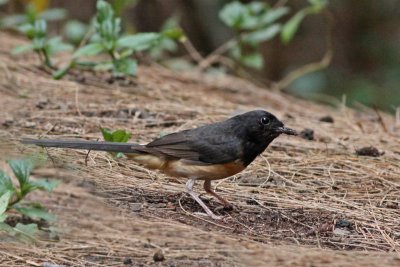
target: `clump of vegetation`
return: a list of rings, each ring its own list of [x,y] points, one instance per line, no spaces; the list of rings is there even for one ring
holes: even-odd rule
[[[51,59],[53,55],[60,52],[73,50],[73,46],[62,42],[61,37],[47,38],[47,21],[54,21],[62,19],[66,17],[66,13],[65,10],[56,8],[49,9],[41,12],[37,10],[34,5],[28,4],[25,9],[24,13],[6,17],[0,20],[0,28],[15,28],[24,34],[32,42],[28,44],[19,46],[12,50],[12,54],[18,54],[33,51],[38,54],[42,64],[50,68],[55,68]]]
[[[284,16],[289,13],[289,7],[283,6],[273,8],[266,3],[257,1],[246,4],[236,1],[226,4],[219,14],[221,20],[235,32],[235,38],[225,46],[229,50],[229,54],[235,61],[244,66],[257,69],[263,68],[264,64],[264,60],[262,55],[259,51],[260,45],[265,42],[271,40],[279,34],[281,34],[281,39],[285,44],[291,41],[304,17],[310,14],[316,14],[320,12],[327,6],[327,0],[309,0],[310,6],[301,10],[284,24],[277,22]]]
[[[131,133],[124,130],[120,129],[113,131],[111,129],[107,128],[100,128],[101,131],[103,136],[104,140],[110,142],[116,142],[127,143],[131,137],[132,135]],[[122,152],[119,152],[115,153],[110,153],[112,154],[116,157],[118,158],[123,157],[123,153]]]
[[[168,50],[174,47],[176,41],[183,40],[184,36],[182,30],[178,27],[169,27],[164,29],[160,32],[155,32],[139,33],[131,35],[122,35],[121,19],[115,15],[113,8],[110,4],[103,0],[98,0],[96,5],[97,13],[94,19],[92,27],[88,27],[87,32],[82,32],[83,25],[76,22],[69,23],[65,29],[69,40],[77,46],[82,39],[82,36],[88,36],[89,43],[80,47],[73,53],[72,58],[66,66],[58,70],[53,73],[53,78],[58,79],[62,78],[70,69],[79,67],[95,70],[112,71],[114,76],[136,75],[138,62],[132,57],[137,53],[148,50],[157,51],[158,55],[164,49]],[[63,43],[61,37],[47,38],[47,29],[46,14],[38,13],[27,9],[26,15],[17,15],[14,19],[9,18],[4,25],[12,25],[11,21],[16,24],[23,24],[17,27],[27,38],[31,40],[31,43],[17,47],[13,50],[13,54],[17,54],[25,52],[34,51],[40,56],[43,65],[55,69],[51,59],[54,54],[60,52],[74,50],[72,45]],[[86,57],[98,56],[101,54],[108,55],[109,60],[97,61],[82,61],[81,58]],[[75,30],[79,28],[79,33]]]
[[[73,46],[62,42],[61,37],[48,38],[46,33],[47,29],[47,24],[45,20],[39,19],[32,22],[25,23],[17,28],[23,33],[24,33],[27,38],[31,40],[31,43],[19,46],[15,48],[11,53],[16,54],[33,51],[37,53],[42,63],[46,66],[50,68],[55,68],[50,58],[55,54],[60,52],[69,51],[73,50]]]
[[[32,159],[19,159],[15,160],[10,160],[8,163],[19,183],[19,187],[15,186],[10,176],[4,171],[0,169],[0,231],[4,231],[11,235],[24,240],[31,240],[45,232],[40,230],[37,223],[28,223],[30,224],[17,223],[14,227],[6,222],[10,212],[13,213],[17,212],[33,221],[36,220],[55,221],[56,217],[48,212],[41,204],[33,202],[26,201],[26,196],[36,190],[42,190],[50,192],[60,183],[57,181],[50,181],[42,179],[38,180],[34,180],[30,179],[30,174],[34,166]]]
[[[140,33],[132,35],[121,35],[121,19],[115,15],[111,5],[103,0],[97,1],[97,14],[95,20],[95,33],[92,37],[90,43],[78,49],[74,54],[75,58],[83,56],[92,56],[104,53],[109,54],[110,60],[94,64],[94,69],[111,70],[114,76],[135,75],[137,71],[137,60],[133,59],[131,56],[138,52],[145,51],[164,43],[167,40],[171,42],[183,38],[183,33],[179,28],[169,29],[163,31],[159,33],[154,32]]]

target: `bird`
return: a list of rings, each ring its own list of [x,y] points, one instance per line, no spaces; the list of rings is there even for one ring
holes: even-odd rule
[[[54,147],[105,151],[114,152],[122,152],[130,159],[149,169],[155,169],[173,177],[187,178],[186,191],[203,209],[208,216],[216,220],[223,218],[214,214],[193,189],[196,180],[203,180],[205,192],[217,198],[226,208],[232,208],[229,202],[216,193],[211,186],[212,181],[232,176],[242,171],[259,155],[263,152],[273,140],[282,134],[297,135],[295,130],[285,127],[283,123],[272,114],[264,110],[253,110],[232,117],[222,121],[165,135],[145,145],[130,143],[122,143],[97,141],[38,139],[24,138],[20,141],[24,144],[32,144],[42,147]]]

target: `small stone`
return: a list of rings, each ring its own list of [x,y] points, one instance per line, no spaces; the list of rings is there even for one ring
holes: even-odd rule
[[[128,257],[126,257],[125,259],[124,257],[123,264],[127,265],[130,264],[134,263],[133,262],[132,259]]]
[[[345,219],[341,219],[337,221],[335,225],[335,228],[348,228],[350,229],[352,227],[352,223],[349,221]]]
[[[156,262],[160,262],[165,260],[165,258],[163,253],[161,249],[157,251],[153,256],[153,260]]]
[[[26,122],[25,125],[26,128],[35,128],[36,127],[36,123],[34,122]]]
[[[376,148],[372,146],[368,146],[370,147],[364,147],[356,150],[356,154],[360,156],[364,156],[377,157],[381,156],[385,153],[383,152],[381,152]]]
[[[10,117],[8,118],[6,118],[2,123],[3,126],[6,127],[10,127],[14,122],[14,118]]]
[[[304,130],[300,132],[299,136],[303,138],[303,139],[310,140],[314,140],[314,130],[307,128],[304,129]]]
[[[134,212],[140,212],[142,207],[142,204],[140,203],[133,203],[131,206],[131,210]]]
[[[66,267],[66,265],[61,265],[55,264],[48,262],[44,262],[42,266],[45,267]]]
[[[343,229],[339,228],[335,228],[333,232],[333,234],[340,236],[345,236],[350,235],[350,231]]]
[[[44,109],[46,107],[49,102],[49,100],[47,99],[44,99],[40,100],[37,102],[36,107],[39,109]]]
[[[330,123],[334,123],[334,121],[333,117],[332,117],[328,115],[326,116],[324,116],[319,119],[319,121],[324,122]]]

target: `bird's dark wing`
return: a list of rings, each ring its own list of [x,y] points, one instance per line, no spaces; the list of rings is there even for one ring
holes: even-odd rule
[[[165,136],[155,140],[144,147],[151,153],[159,153],[168,157],[189,160],[199,164],[221,164],[231,162],[237,160],[242,155],[241,150],[241,143],[240,139],[236,137],[233,131],[227,126],[227,125],[215,124],[171,134]]]

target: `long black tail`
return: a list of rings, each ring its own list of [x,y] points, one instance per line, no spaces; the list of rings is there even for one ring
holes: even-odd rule
[[[92,141],[70,140],[62,140],[40,139],[25,138],[21,140],[21,143],[26,144],[34,144],[38,146],[45,147],[56,147],[63,148],[80,149],[93,150],[114,152],[133,153],[140,153],[140,149],[141,145],[130,143],[120,143],[112,142]]]

